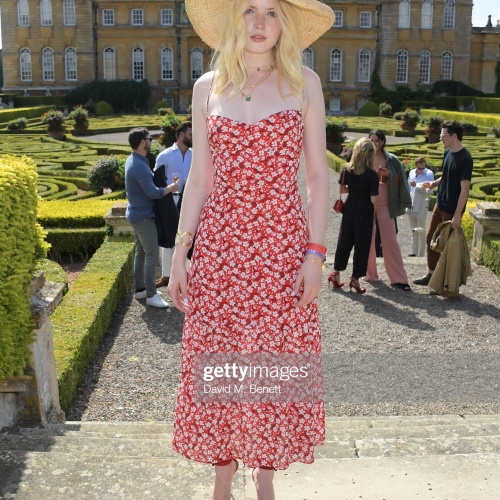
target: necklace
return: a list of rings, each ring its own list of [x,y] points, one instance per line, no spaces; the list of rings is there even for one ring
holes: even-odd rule
[[[241,92],[242,96],[242,100],[244,97],[246,102],[250,102],[252,98],[252,94],[256,87],[257,87],[266,81],[271,74],[274,68],[271,64],[270,68],[266,74],[259,80],[254,84],[253,85],[245,86],[243,87]],[[242,91],[245,89],[251,89],[249,93],[247,94],[246,94]]]
[[[257,67],[249,67],[248,65],[247,69],[256,69],[259,73],[262,67],[262,69],[267,68],[273,66],[273,64],[269,65],[268,65]]]

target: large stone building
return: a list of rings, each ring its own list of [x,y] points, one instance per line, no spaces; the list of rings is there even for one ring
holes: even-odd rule
[[[147,79],[152,89],[151,104],[163,98],[179,111],[185,111],[190,103],[193,83],[209,66],[212,53],[191,28],[183,0],[2,0],[2,24],[4,92],[30,95],[63,94],[75,87],[94,80]],[[336,13],[335,23],[325,35],[304,51],[304,63],[317,71],[323,83],[326,108],[334,114],[352,114],[368,100],[371,76],[374,69],[378,69],[383,85],[392,89],[400,85],[429,88],[434,81],[442,79],[459,80],[488,93],[493,92],[495,81],[495,66],[500,59],[500,27],[471,28],[472,0],[337,0],[329,3]]]

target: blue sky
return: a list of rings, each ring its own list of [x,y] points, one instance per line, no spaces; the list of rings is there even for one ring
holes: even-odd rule
[[[492,23],[495,27],[497,20],[500,20],[500,5],[497,1],[487,0],[475,0],[473,5],[472,18],[472,22],[473,26],[478,27],[482,27],[486,25],[488,19],[488,15],[492,14]],[[0,48],[2,47],[0,37]]]

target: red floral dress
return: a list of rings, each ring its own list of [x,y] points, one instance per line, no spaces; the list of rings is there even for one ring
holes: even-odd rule
[[[254,124],[247,124],[214,114],[207,119],[208,135],[214,166],[214,186],[201,215],[189,277],[189,300],[192,311],[185,317],[181,377],[175,413],[173,448],[187,458],[200,462],[215,463],[232,458],[242,459],[247,467],[267,466],[285,470],[293,462],[313,463],[315,446],[323,444],[325,435],[323,403],[198,403],[193,399],[192,357],[197,353],[238,352],[321,353],[321,337],[316,301],[301,309],[295,308],[292,287],[304,258],[309,233],[298,189],[297,177],[303,138],[303,120],[300,110],[286,110],[272,115]]]

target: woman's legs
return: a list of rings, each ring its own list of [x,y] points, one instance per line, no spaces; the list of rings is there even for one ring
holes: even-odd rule
[[[342,271],[346,269],[348,262],[354,243],[354,235],[353,226],[349,216],[344,214],[342,220],[338,238],[337,246],[335,254],[334,265],[335,271]]]
[[[397,283],[404,284],[408,284],[408,278],[404,266],[400,248],[398,244],[394,220],[390,218],[388,208],[387,210],[378,211],[378,218],[381,235],[382,244],[384,256],[384,263],[387,274],[392,284]]]
[[[366,276],[366,281],[377,281],[380,279],[378,275],[377,269],[376,258],[375,239],[376,227],[376,221],[378,210],[376,205],[373,207],[375,208],[372,225],[372,234],[367,265]]]
[[[256,467],[252,472],[252,478],[254,482],[256,487],[257,495],[258,500],[275,500],[275,496],[273,484],[274,473],[274,469],[268,468]]]
[[[373,228],[372,217],[366,217],[366,219],[360,220],[354,226],[354,244],[353,267],[352,277],[358,279],[367,274],[367,267],[372,239]],[[367,211],[367,215],[369,215],[369,211]]]
[[[215,479],[214,490],[212,500],[230,500],[231,498],[232,480],[238,468],[238,464],[236,460],[232,460],[221,462],[215,465]]]

